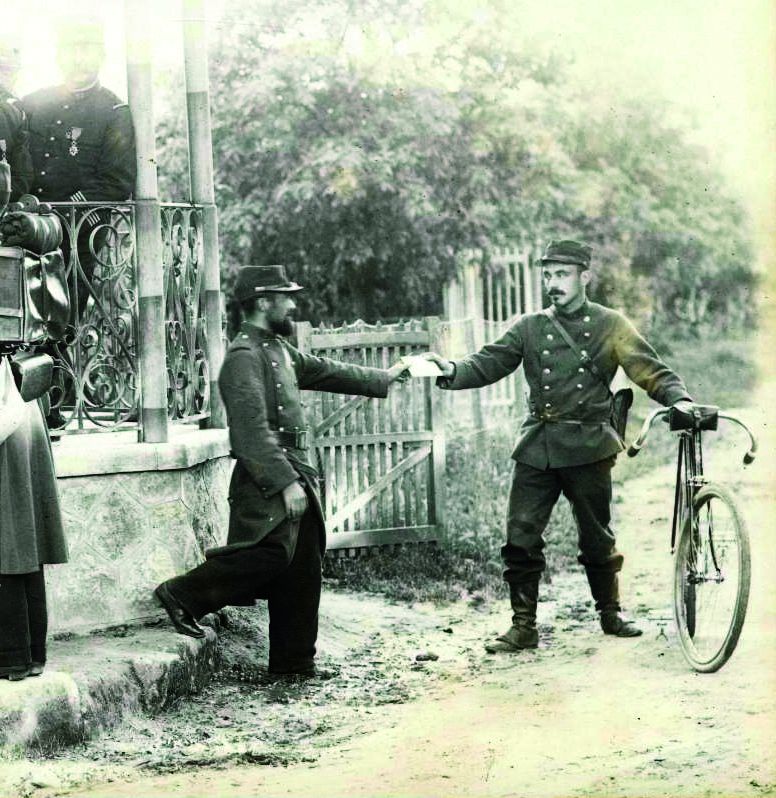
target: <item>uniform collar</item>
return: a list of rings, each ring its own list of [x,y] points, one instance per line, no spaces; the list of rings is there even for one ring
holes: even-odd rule
[[[240,328],[240,332],[248,335],[253,340],[260,342],[264,342],[272,340],[282,340],[280,337],[268,330],[256,326],[247,322],[243,322]]]
[[[574,321],[580,319],[584,316],[589,315],[590,309],[589,302],[586,298],[582,305],[574,311],[570,313],[566,313],[558,308],[555,308],[555,312],[559,318],[566,319]]]
[[[75,90],[70,90],[64,83],[61,87],[62,94],[76,101],[89,96],[101,87],[100,79],[96,79],[94,83],[87,87]]]

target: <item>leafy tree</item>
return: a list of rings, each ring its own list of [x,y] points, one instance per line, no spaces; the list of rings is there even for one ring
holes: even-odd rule
[[[312,320],[375,319],[440,312],[442,283],[455,271],[461,251],[544,241],[551,236],[577,236],[595,245],[598,265],[595,297],[626,309],[642,322],[697,331],[710,323],[744,324],[750,319],[751,257],[742,213],[670,107],[652,98],[619,98],[592,92],[575,77],[573,62],[545,46],[523,41],[514,7],[505,0],[482,2],[339,0],[246,0],[233,6],[211,55],[213,129],[225,283],[240,264],[282,262],[309,287],[302,312]],[[186,170],[179,136],[165,135],[160,160],[168,187],[179,186]],[[163,120],[163,129],[170,132],[182,122],[180,116]]]

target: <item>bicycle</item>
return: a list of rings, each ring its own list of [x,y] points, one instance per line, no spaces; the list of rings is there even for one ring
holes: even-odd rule
[[[728,489],[707,479],[703,471],[702,431],[717,430],[719,418],[742,426],[749,436],[751,445],[743,459],[745,466],[753,462],[758,445],[752,433],[740,419],[713,406],[694,405],[689,413],[674,407],[656,409],[646,418],[637,437],[627,449],[628,456],[635,456],[644,444],[652,424],[659,418],[667,417],[669,428],[679,436],[675,494],[671,538],[671,551],[674,555],[673,610],[682,652],[691,667],[700,672],[708,673],[717,671],[727,662],[736,647],[745,619],[750,588],[751,568],[749,536],[741,513]]]

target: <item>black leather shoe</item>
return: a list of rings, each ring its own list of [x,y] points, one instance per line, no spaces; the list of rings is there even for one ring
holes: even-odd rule
[[[602,611],[600,614],[600,622],[602,629],[605,634],[620,637],[636,637],[642,635],[642,630],[636,626],[633,622],[626,620],[617,611],[612,610],[608,611]]]
[[[305,682],[311,680],[326,681],[335,678],[339,675],[339,669],[334,670],[324,669],[313,666],[307,669],[291,671],[267,670],[266,682],[271,683],[282,683],[293,684]]]
[[[154,591],[155,596],[167,613],[176,630],[182,634],[196,638],[201,638],[205,636],[205,631],[197,622],[195,618],[184,608],[172,594],[166,584],[162,582]]]
[[[0,668],[0,678],[6,678],[10,681],[20,681],[26,678],[29,674],[29,668],[25,666],[12,666],[10,667],[6,667]]]
[[[67,424],[68,421],[58,408],[49,411],[51,412],[46,417],[46,423],[49,430],[52,431],[63,430]]]

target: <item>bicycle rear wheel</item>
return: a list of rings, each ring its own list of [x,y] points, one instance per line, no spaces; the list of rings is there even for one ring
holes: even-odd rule
[[[738,641],[747,611],[751,571],[749,538],[744,522],[730,493],[720,485],[708,484],[699,491],[694,500],[694,524],[688,516],[683,525],[676,551],[674,577],[674,614],[683,653],[691,666],[699,672],[713,672],[722,667],[732,654]]]

